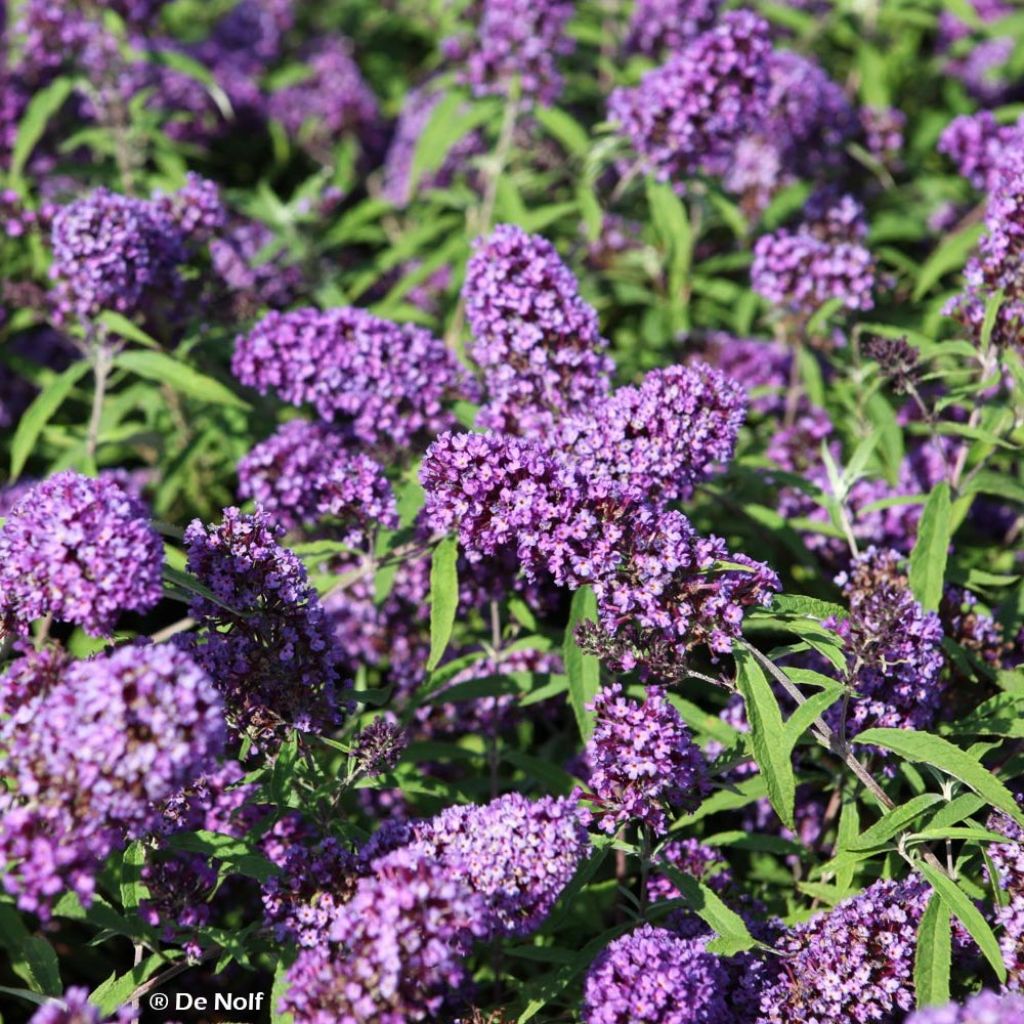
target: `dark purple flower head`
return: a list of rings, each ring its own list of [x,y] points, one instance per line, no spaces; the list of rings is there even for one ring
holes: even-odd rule
[[[697,363],[692,366],[674,366],[649,372],[638,387],[622,387],[590,411],[566,418],[557,425],[558,442],[581,473],[591,479],[605,477],[623,489],[623,493],[658,505],[691,496],[694,485],[709,476],[715,467],[731,460],[738,432],[746,413],[746,394],[739,384],[709,365]]]
[[[380,716],[358,733],[353,741],[350,754],[358,771],[370,777],[378,776],[394,770],[409,742],[408,733],[398,725]]]
[[[196,658],[207,670],[226,699],[237,728],[273,732],[284,722],[308,731],[329,731],[344,718],[339,667],[342,655],[335,642],[328,619],[298,557],[277,543],[282,531],[261,509],[248,516],[236,508],[227,508],[220,525],[207,527],[195,519],[184,534],[190,572],[213,593],[213,598],[195,597],[189,611],[200,627],[200,635],[189,638]]]
[[[490,920],[489,932],[498,936],[526,936],[540,927],[590,848],[577,803],[572,799],[546,797],[533,801],[513,792],[482,806],[471,805],[451,807],[416,829],[417,844],[439,861],[450,876],[468,884],[472,891],[486,898]]]
[[[883,163],[892,164],[898,157],[904,146],[904,134],[907,122],[906,115],[896,107],[875,107],[869,106],[861,109],[859,116],[867,149]]]
[[[463,56],[465,61],[464,78],[476,95],[510,95],[514,79],[523,98],[549,104],[557,100],[562,88],[562,79],[557,69],[557,58],[571,53],[574,45],[564,28],[573,14],[573,4],[564,0],[479,0],[475,37],[472,41],[456,39],[447,41],[446,48],[452,56]]]
[[[1024,1024],[1024,996],[1016,993],[999,993],[984,991],[967,999],[963,1006],[955,1003],[940,1007],[930,1007],[918,1011],[907,1018],[906,1024]]]
[[[847,727],[852,734],[868,726],[923,729],[931,728],[945,695],[939,678],[945,661],[942,650],[943,631],[938,615],[924,610],[914,598],[902,568],[903,558],[897,551],[870,548],[852,561],[851,569],[837,578],[849,603],[850,616],[830,625],[843,637],[850,679],[856,694],[849,708]]]
[[[611,834],[624,824],[642,823],[659,835],[667,831],[669,822],[666,809],[694,808],[708,788],[707,766],[684,721],[659,687],[649,687],[643,704],[624,697],[621,685],[613,684],[599,691],[591,707],[596,715],[594,731],[587,745],[586,754],[590,770],[589,780],[600,828]]]
[[[636,0],[630,22],[627,43],[629,49],[652,57],[675,53],[697,36],[712,27],[720,14],[723,0]]]
[[[330,518],[341,529],[341,542],[354,546],[366,544],[378,527],[393,529],[399,525],[394,494],[381,466],[370,457],[351,450],[344,435],[328,425],[294,419],[283,425],[271,437],[254,447],[239,463],[239,495],[252,499],[287,530]]]
[[[931,889],[917,878],[903,882],[877,881],[859,894],[785,931],[776,944],[783,956],[779,979],[762,994],[760,1024],[819,1024],[823,1021],[861,1021],[898,1022],[914,1005],[913,971],[918,925]]]
[[[248,333],[237,339],[232,368],[238,379],[264,394],[274,389],[284,401],[297,405],[312,404],[323,418],[348,426],[359,440],[390,451],[416,444],[454,425],[454,417],[444,408],[447,402],[472,395],[473,389],[451,351],[428,332],[412,325],[396,325],[355,307],[322,311],[306,308],[285,313],[271,312]]]
[[[212,268],[225,287],[235,295],[244,312],[265,307],[276,309],[290,305],[302,290],[303,280],[302,270],[290,260],[288,253],[279,243],[271,229],[256,220],[233,219],[227,228],[210,241],[209,249]]]
[[[28,490],[10,512],[5,525],[0,530],[0,617],[8,628],[24,631],[33,620],[51,614],[58,620],[75,623],[93,635],[110,635],[122,611],[147,612],[162,596],[163,546],[142,503],[111,480],[88,478],[66,470]]]
[[[646,74],[638,87],[616,89],[609,101],[609,117],[617,124],[652,173],[662,180],[680,182],[699,172],[721,173],[737,140],[759,125],[767,113],[771,43],[768,23],[748,10],[725,13],[716,26],[699,36],[660,67]]]
[[[54,295],[58,314],[90,318],[107,309],[129,315],[144,313],[152,302],[175,296],[181,286],[176,267],[186,259],[182,236],[158,203],[127,197],[101,188],[57,211],[52,228]]]
[[[192,243],[207,243],[227,225],[227,212],[220,195],[218,186],[213,182],[191,171],[186,174],[186,184],[176,192],[169,195],[157,195],[153,201],[154,206],[178,229],[183,237]]]
[[[695,838],[686,838],[671,841],[665,844],[654,859],[652,873],[648,880],[648,897],[653,901],[681,898],[681,894],[673,881],[666,875],[658,872],[659,865],[667,865],[685,874],[696,878],[720,893],[732,884],[733,878],[728,864],[717,849],[705,845]]]
[[[511,225],[499,225],[487,239],[478,240],[468,265],[463,292],[467,317],[474,339],[468,353],[483,370],[486,401],[479,418],[483,426],[529,436],[543,434],[560,415],[583,410],[606,393],[613,364],[604,353],[608,342],[601,336],[596,311],[579,296],[577,281],[548,240]]]
[[[360,880],[351,899],[336,910],[329,931],[330,943],[303,951],[287,973],[288,990],[279,1010],[292,1014],[295,1024],[336,1024],[340,1021],[372,1020],[381,1024],[398,1024],[435,1019],[452,995],[466,984],[465,957],[473,941],[486,935],[488,918],[486,901],[462,880],[416,847],[401,848],[374,863],[374,874]]]
[[[100,863],[117,843],[156,828],[161,816],[161,803],[186,784],[212,768],[226,741],[222,704],[210,679],[186,654],[172,647],[135,645],[68,666],[59,680],[32,703],[32,715],[18,715],[3,724],[0,737],[14,789],[0,798],[0,858],[15,865],[2,882],[23,908],[45,914],[56,895],[69,886],[88,902]]]
[[[29,1020],[29,1024],[130,1024],[137,1020],[137,1012],[130,1006],[121,1007],[112,1017],[105,1017],[95,1005],[89,1001],[89,990],[84,987],[70,987],[59,999],[51,999],[39,1008]]]
[[[729,976],[719,957],[706,952],[704,940],[681,937],[666,929],[644,924],[635,930],[613,941],[593,962],[585,977],[582,1018],[586,1024],[728,1024],[735,1020],[728,1001]]]

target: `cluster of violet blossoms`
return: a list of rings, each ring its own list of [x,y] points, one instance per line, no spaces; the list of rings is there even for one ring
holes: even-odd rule
[[[640,822],[658,836],[665,833],[669,823],[666,809],[694,809],[709,789],[706,764],[686,725],[661,689],[649,686],[643,704],[626,699],[619,684],[613,684],[600,691],[591,706],[595,714],[594,731],[586,746],[586,759],[589,770],[588,780],[599,828],[613,834],[623,824]]]
[[[288,530],[328,518],[338,523],[342,542],[353,546],[364,545],[377,525],[392,529],[399,525],[394,494],[381,465],[367,455],[351,450],[344,434],[326,424],[295,420],[285,424],[266,440],[255,446],[239,463],[239,495],[253,500]]]
[[[163,546],[142,503],[111,478],[92,479],[67,470],[26,490],[8,514],[6,523],[0,530],[0,622],[5,630],[24,634],[33,620],[46,616],[78,625],[94,636],[110,635],[122,611],[146,612],[162,597]]]
[[[725,13],[716,25],[695,38],[660,67],[647,73],[637,87],[617,89],[609,98],[609,116],[619,127],[651,173],[661,180],[679,183],[699,172],[722,173],[737,141],[752,131],[767,111],[771,38],[769,24],[750,11],[736,11]]]
[[[238,379],[263,394],[274,390],[282,400],[296,406],[311,405],[324,420],[346,427],[358,441],[390,451],[406,448],[453,426],[455,421],[445,406],[456,399],[473,397],[472,385],[445,344],[420,327],[390,323],[361,309],[344,308],[322,311],[306,308],[284,313],[273,311],[237,340],[231,368]]]
[[[272,735],[285,723],[306,731],[329,731],[343,720],[346,709],[341,693],[345,685],[340,673],[341,657],[329,620],[298,557],[277,543],[284,530],[261,510],[246,515],[236,508],[224,509],[222,524],[207,527],[197,519],[186,529],[185,538],[189,572],[212,592],[211,597],[197,596],[189,606],[199,630],[183,640],[223,694],[234,724],[239,730]]]
[[[227,739],[221,700],[210,678],[186,653],[169,646],[132,645],[84,661],[68,662],[55,652],[28,653],[0,678],[1,705],[8,717],[0,727],[0,746],[14,787],[0,797],[0,860],[13,867],[4,873],[3,884],[22,908],[47,917],[54,899],[69,887],[87,904],[93,896],[96,874],[107,855],[125,841],[159,828],[162,802],[214,767]]]

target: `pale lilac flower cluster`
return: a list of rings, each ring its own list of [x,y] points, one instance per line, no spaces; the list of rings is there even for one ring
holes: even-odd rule
[[[379,527],[394,529],[398,524],[394,493],[379,463],[347,446],[345,437],[329,425],[295,419],[283,425],[269,438],[254,447],[239,463],[239,495],[252,499],[285,528],[290,529],[330,518],[341,532],[339,540],[352,546],[364,545]]]
[[[779,978],[762,993],[760,1024],[818,1024],[823,1021],[866,1021],[895,1022],[915,1006],[913,976],[918,924],[931,890],[917,878],[901,882],[881,880],[832,908],[786,930],[776,944],[783,957]]]
[[[351,133],[370,141],[379,130],[379,113],[376,98],[364,80],[352,53],[352,44],[344,37],[328,37],[319,42],[301,58],[307,74],[300,80],[271,94],[268,103],[269,115],[281,123],[289,134],[303,142],[316,154],[329,157],[333,146],[343,135]]]
[[[52,241],[54,260],[51,273],[56,282],[54,297],[58,313],[89,318],[107,309],[130,315],[144,313],[151,302],[175,296],[181,287],[177,267],[187,258],[182,236],[159,204],[113,193],[102,187],[59,210],[53,220]]]
[[[994,166],[985,215],[986,232],[980,240],[976,254],[968,262],[964,272],[965,286],[963,293],[949,302],[944,311],[962,322],[976,338],[980,338],[985,319],[987,301],[996,291],[1002,291],[1003,297],[992,332],[992,342],[1001,345],[1019,344],[1021,326],[1024,322],[1024,146],[1011,145]]]
[[[849,605],[849,617],[829,624],[843,638],[850,680],[856,694],[849,707],[847,729],[852,735],[869,725],[875,727],[927,729],[933,725],[945,693],[940,677],[945,661],[942,650],[943,630],[938,614],[925,611],[911,593],[900,554],[894,550],[870,548],[854,559],[849,571],[836,578]]]
[[[739,383],[705,363],[649,371],[639,386],[620,388],[590,411],[566,417],[556,425],[556,442],[588,480],[606,478],[631,497],[660,504],[691,496],[695,484],[708,477],[716,465],[726,464],[732,457],[737,435],[746,415],[746,393]]]
[[[707,766],[684,721],[659,687],[647,687],[645,702],[639,703],[624,696],[621,685],[616,683],[601,689],[591,706],[596,716],[594,731],[586,746],[591,796],[600,829],[612,834],[625,824],[641,823],[658,836],[667,831],[669,821],[666,809],[680,810],[694,807],[708,790]]]
[[[486,900],[489,936],[526,936],[540,927],[590,848],[578,805],[573,799],[545,797],[534,801],[512,792],[485,805],[452,806],[416,830],[416,845],[424,849],[443,866],[445,873],[463,883]]]
[[[678,51],[695,37],[712,27],[719,16],[722,5],[721,0],[637,0],[632,13],[627,40],[627,49],[653,57]]]
[[[428,332],[411,324],[397,325],[357,308],[339,308],[323,311],[308,308],[282,313],[273,311],[237,341],[231,368],[239,380],[265,394],[273,389],[285,401],[295,405],[312,404],[322,418],[348,426],[358,440],[390,450],[410,446],[454,425],[454,417],[444,406],[455,399],[472,396],[473,389],[449,348]]]
[[[172,647],[135,645],[66,666],[56,683],[49,677],[2,727],[0,738],[14,788],[0,798],[0,859],[14,867],[3,876],[3,887],[17,898],[20,907],[46,916],[55,897],[68,887],[86,903],[92,898],[97,870],[108,853],[128,836],[136,836],[156,828],[161,816],[160,805],[184,785],[211,769],[224,748],[225,730],[221,701],[209,677],[183,652]],[[41,671],[52,667],[38,662]]]
[[[989,991],[983,991],[969,998],[962,1005],[954,1003],[940,1007],[930,1007],[918,1011],[907,1018],[906,1024],[1024,1024],[1024,996],[1014,993],[999,994]]]
[[[207,527],[196,519],[184,533],[189,571],[213,593],[211,598],[196,596],[189,610],[201,630],[187,641],[224,696],[237,729],[273,734],[283,722],[307,731],[328,732],[344,718],[339,667],[341,659],[328,619],[298,557],[277,543],[283,531],[261,509],[250,515],[228,507],[220,525]]]
[[[729,975],[718,957],[706,951],[703,940],[682,937],[666,929],[644,924],[635,930],[615,940],[594,960],[585,977],[582,1016],[585,1024],[726,1024],[735,1021],[728,999]]]
[[[162,596],[163,546],[142,503],[112,480],[87,478],[72,471],[64,471],[27,490],[11,510],[0,532],[0,620],[6,629],[23,632],[33,620],[48,615],[80,626],[92,635],[109,635],[123,611],[145,612],[154,606]]]
[[[848,196],[823,211],[817,218],[805,222],[795,229],[784,229],[762,236],[755,244],[751,278],[753,289],[778,307],[797,315],[810,315],[830,300],[838,300],[843,308],[850,310],[868,310],[874,307],[873,293],[877,276],[874,255],[861,243],[864,227],[859,206]]]
[[[426,851],[414,846],[398,849],[375,862],[373,874],[360,880],[350,900],[337,909],[329,931],[329,943],[302,952],[287,973],[288,990],[278,1011],[292,1014],[295,1024],[336,1024],[340,1021],[372,1020],[381,1024],[397,1024],[434,1019],[466,983],[465,957],[473,942],[486,934],[488,918],[486,901],[455,873],[442,870]]]
[[[484,426],[529,436],[543,434],[559,415],[584,409],[607,393],[613,365],[606,353],[607,341],[601,337],[596,311],[579,296],[577,281],[548,240],[511,225],[499,225],[487,239],[478,240],[467,268],[463,294],[467,319],[474,338],[468,353],[483,370],[486,400],[478,421]]]
[[[997,168],[1000,160],[1009,147],[1023,145],[1022,122],[1007,125],[999,124],[990,110],[984,110],[968,115],[959,115],[944,130],[937,145],[938,151],[949,157],[957,167],[958,172],[976,188],[991,192],[998,182]]]
[[[758,125],[766,115],[769,83],[770,30],[766,22],[750,11],[735,11],[725,14],[715,27],[700,35],[660,67],[646,74],[638,87],[616,89],[609,101],[609,118],[618,125],[651,172],[661,180],[679,182],[699,172],[722,173],[735,144]]]
[[[511,95],[515,81],[521,97],[547,105],[555,101],[562,91],[562,79],[557,67],[557,59],[572,52],[574,44],[566,31],[566,25],[573,13],[573,3],[568,0],[479,0],[475,39],[470,45],[464,40],[450,40],[446,45],[449,55],[456,56],[469,45],[463,76],[476,95]]]
[[[130,1006],[124,1006],[117,1010],[112,1017],[105,1017],[95,1005],[89,1001],[89,989],[76,986],[66,990],[59,1000],[55,999],[49,1000],[39,1007],[30,1019],[28,1024],[133,1024],[137,1019],[137,1011]]]

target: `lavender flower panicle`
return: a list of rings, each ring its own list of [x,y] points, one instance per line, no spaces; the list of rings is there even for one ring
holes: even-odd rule
[[[294,420],[280,427],[271,437],[257,445],[241,460],[238,467],[240,496],[252,499],[287,530],[330,518],[342,529],[341,541],[354,547],[365,545],[377,528],[396,529],[398,520],[394,494],[381,466],[369,456],[353,451],[347,446],[344,434],[325,424]]]
[[[697,36],[711,28],[719,16],[722,4],[721,0],[638,0],[633,8],[626,45],[628,49],[653,57],[676,52]]]
[[[499,225],[487,239],[478,240],[468,264],[463,292],[467,319],[474,338],[468,353],[483,371],[487,399],[479,417],[482,426],[535,437],[548,430],[558,416],[584,409],[606,393],[613,364],[604,353],[608,343],[600,334],[596,312],[579,296],[577,282],[548,241],[512,225]]]
[[[969,998],[961,1005],[954,1003],[940,1007],[929,1007],[918,1011],[907,1018],[905,1024],[1024,1024],[1024,996],[1008,992],[1000,994],[989,991],[983,991]]]
[[[50,999],[38,1008],[30,1019],[28,1024],[133,1024],[137,1019],[137,1011],[130,1006],[124,1006],[118,1009],[111,1018],[102,1014],[97,1006],[89,1001],[89,990],[84,987],[75,986],[67,989],[59,1000]]]
[[[6,629],[23,632],[33,620],[46,615],[81,626],[93,636],[109,635],[122,611],[147,612],[162,596],[163,546],[142,503],[110,479],[91,479],[66,470],[29,489],[11,511],[0,533],[0,619]]]
[[[645,701],[641,704],[624,698],[621,685],[613,684],[601,690],[591,705],[596,717],[593,735],[588,741],[586,750],[590,771],[589,781],[600,829],[612,834],[623,824],[641,823],[658,835],[663,834],[669,825],[666,809],[693,809],[708,790],[707,767],[684,722],[660,688],[648,687]]]
[[[340,724],[346,710],[340,693],[344,686],[339,670],[342,655],[334,640],[330,623],[299,559],[276,542],[283,531],[261,509],[248,516],[236,508],[227,508],[220,525],[207,527],[196,519],[184,533],[189,571],[213,593],[213,599],[196,596],[189,609],[201,632],[189,642],[197,660],[205,667],[225,697],[237,728],[273,734],[283,722],[308,731],[328,731]]]

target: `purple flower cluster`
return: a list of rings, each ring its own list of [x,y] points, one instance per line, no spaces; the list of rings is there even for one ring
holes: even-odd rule
[[[587,481],[570,467],[560,465],[536,443],[501,434],[443,435],[430,447],[420,474],[426,493],[426,518],[435,531],[457,530],[463,550],[471,563],[514,548],[528,578],[552,577],[562,587],[594,586],[602,629],[623,646],[620,661],[628,658],[628,650],[661,645],[681,655],[695,644],[708,643],[714,653],[728,651],[741,623],[743,607],[766,603],[779,584],[774,572],[740,554],[731,555],[718,537],[700,538],[681,512],[660,510],[624,499],[605,480]]]
[[[464,958],[474,940],[486,935],[488,917],[486,901],[455,873],[441,870],[427,852],[414,846],[398,849],[375,862],[373,874],[360,880],[350,900],[337,909],[329,930],[329,943],[302,952],[287,973],[288,990],[279,1009],[292,1015],[296,1024],[336,1024],[340,1021],[372,1020],[381,1024],[396,1024],[433,1019],[466,982]]]
[[[516,82],[520,97],[547,105],[555,101],[562,90],[562,79],[557,69],[557,59],[572,52],[574,44],[564,29],[573,13],[573,4],[567,0],[480,0],[474,41],[465,55],[464,77],[476,95],[510,95]],[[461,56],[467,45],[466,40],[449,40],[445,47],[451,56]]]
[[[382,717],[378,717],[355,736],[349,753],[357,772],[370,777],[376,777],[391,771],[397,766],[409,741],[408,733],[396,723]]]
[[[648,880],[647,895],[654,902],[679,898],[682,894],[668,876],[658,871],[660,866],[666,865],[703,882],[718,892],[722,892],[734,882],[729,866],[718,850],[703,844],[694,837],[668,841],[659,851],[653,862],[653,871]]]
[[[201,631],[185,640],[224,695],[237,729],[273,734],[283,722],[307,731],[329,731],[344,718],[339,667],[341,659],[328,619],[298,557],[277,543],[282,531],[261,509],[250,515],[228,507],[220,525],[207,527],[196,519],[184,533],[189,570],[213,595],[194,599],[189,608]]]
[[[666,808],[677,810],[694,807],[708,790],[707,767],[700,750],[694,743],[688,728],[661,688],[648,687],[643,704],[625,698],[620,684],[612,684],[600,690],[591,707],[596,716],[594,731],[587,743],[586,756],[589,767],[589,783],[600,829],[612,834],[622,825],[641,822],[657,836],[666,832],[669,824]]]
[[[777,414],[783,412],[785,390],[790,379],[792,355],[782,343],[753,338],[739,338],[725,332],[712,332],[698,343],[695,355],[688,362],[705,363],[716,367],[732,381],[744,386],[751,411],[764,415]]]
[[[409,324],[398,325],[376,317],[362,309],[344,308],[323,311],[307,308],[283,313],[272,311],[247,334],[237,338],[232,367],[239,380],[264,394],[273,389],[285,401],[295,405],[312,404],[323,419],[346,424],[358,440],[389,450],[406,447],[453,426],[454,420],[445,403],[472,395],[472,387],[448,347],[425,330]]]
[[[621,387],[589,412],[563,418],[556,426],[557,443],[588,480],[608,479],[627,496],[660,504],[691,496],[695,484],[706,478],[717,464],[727,463],[732,457],[738,431],[746,416],[746,393],[741,385],[712,366],[700,363],[650,371],[638,387]]]
[[[715,27],[695,38],[661,67],[647,73],[638,87],[616,89],[609,101],[609,118],[617,123],[649,170],[661,180],[681,181],[699,172],[721,173],[736,142],[756,127],[766,114],[769,83],[770,30],[766,22],[747,10],[726,13]]]
[[[270,438],[254,447],[239,463],[239,495],[252,499],[288,530],[328,518],[337,522],[343,542],[352,546],[365,545],[377,527],[392,529],[398,525],[394,494],[381,466],[370,457],[347,448],[344,435],[325,424],[294,420],[283,425]]]
[[[1006,835],[1007,841],[990,845],[987,851],[996,876],[990,880],[993,886],[1002,890],[1007,900],[1005,905],[996,907],[995,922],[1001,929],[999,941],[1008,975],[1006,985],[1008,989],[1018,992],[1024,991],[1024,829],[1006,814],[993,812],[986,823],[989,830]]]
[[[946,155],[956,164],[958,172],[979,190],[991,191],[998,183],[997,168],[1001,158],[1008,148],[1022,143],[1022,122],[1009,125],[1000,125],[990,111],[983,110],[974,114],[957,116],[944,130],[937,145],[938,151]]]
[[[109,635],[122,611],[147,612],[162,596],[163,546],[142,503],[110,479],[91,479],[66,470],[27,490],[10,512],[0,532],[0,618],[5,628],[23,632],[33,620],[48,615],[80,626],[92,635]]]
[[[991,185],[985,212],[985,233],[980,240],[976,255],[969,260],[964,272],[965,290],[945,307],[945,312],[961,321],[979,340],[983,329],[988,299],[997,291],[1002,291],[1003,297],[992,331],[992,341],[1001,345],[1017,344],[1024,319],[1024,146],[1011,145],[992,168]]]
[[[630,20],[627,44],[629,50],[656,57],[664,53],[673,53],[681,49],[695,37],[712,27],[719,16],[722,5],[721,0],[637,0]]]
[[[84,987],[73,987],[66,990],[60,1000],[52,999],[40,1006],[29,1020],[29,1024],[133,1024],[137,1019],[137,1012],[130,1006],[121,1007],[112,1017],[105,1017],[95,1005],[89,1001],[89,990]]]
[[[271,94],[268,104],[269,115],[281,123],[290,135],[303,141],[316,153],[329,158],[333,144],[345,134],[352,133],[369,140],[379,131],[379,113],[376,98],[365,82],[353,57],[351,42],[341,37],[328,37],[315,45],[301,60],[308,73],[302,79]]]
[[[703,940],[682,937],[666,929],[645,924],[613,941],[595,960],[588,971],[584,983],[582,1019],[587,1024],[727,1024],[735,1020],[728,1001],[729,976],[718,957],[707,952]]]
[[[1024,1024],[1024,996],[1013,993],[998,994],[990,991],[984,991],[971,997],[962,1005],[953,1003],[940,1007],[931,1007],[918,1011],[907,1018],[906,1024]]]
[[[865,231],[859,207],[849,196],[822,212],[821,216],[794,229],[784,229],[762,236],[755,245],[750,277],[754,290],[779,307],[793,314],[810,315],[830,300],[839,300],[842,307],[851,310],[868,310],[874,307],[873,293],[877,275],[874,257],[861,241]]]
[[[275,243],[275,234],[267,227],[258,221],[234,218],[219,235],[210,241],[209,250],[212,267],[219,280],[235,297],[241,315],[247,316],[264,306],[277,309],[290,305],[303,288],[303,271],[290,260],[287,252]]]
[[[489,935],[526,937],[543,923],[589,849],[589,841],[575,800],[545,797],[533,802],[515,792],[483,805],[452,806],[415,830],[416,842],[443,866],[446,873],[467,885],[486,900]]]
[[[0,741],[14,789],[0,797],[0,858],[14,867],[4,875],[3,884],[23,908],[46,916],[55,897],[69,886],[87,903],[92,896],[96,871],[107,854],[127,837],[157,829],[161,814],[160,804],[186,784],[212,768],[226,741],[221,701],[210,679],[185,653],[172,647],[137,645],[68,665],[54,682],[51,664],[36,661],[33,667],[47,674],[35,691],[2,726]]]
[[[152,301],[176,295],[181,285],[176,267],[187,258],[182,237],[160,204],[116,194],[102,188],[60,209],[53,220],[52,241],[54,260],[51,272],[56,281],[55,297],[58,313],[88,318],[108,309],[128,315],[143,313]]]
[[[596,312],[579,296],[576,279],[547,240],[511,225],[499,225],[489,238],[478,241],[467,268],[463,294],[467,317],[474,339],[468,353],[483,370],[486,401],[479,418],[483,426],[529,436],[541,435],[559,415],[582,410],[606,394],[613,363],[604,353],[608,342],[601,337]]]
[[[850,570],[836,578],[849,604],[850,617],[829,623],[843,639],[851,683],[856,695],[850,705],[847,727],[851,735],[868,726],[926,729],[933,724],[945,696],[940,677],[944,664],[942,648],[943,631],[938,614],[925,611],[914,598],[902,568],[903,557],[896,551],[871,548],[853,560]]]
[[[785,931],[776,944],[783,956],[779,978],[762,993],[760,1024],[818,1024],[823,1021],[872,1021],[896,1023],[914,1006],[913,968],[918,924],[931,891],[927,885],[914,878],[905,882],[879,881],[835,907]]]

